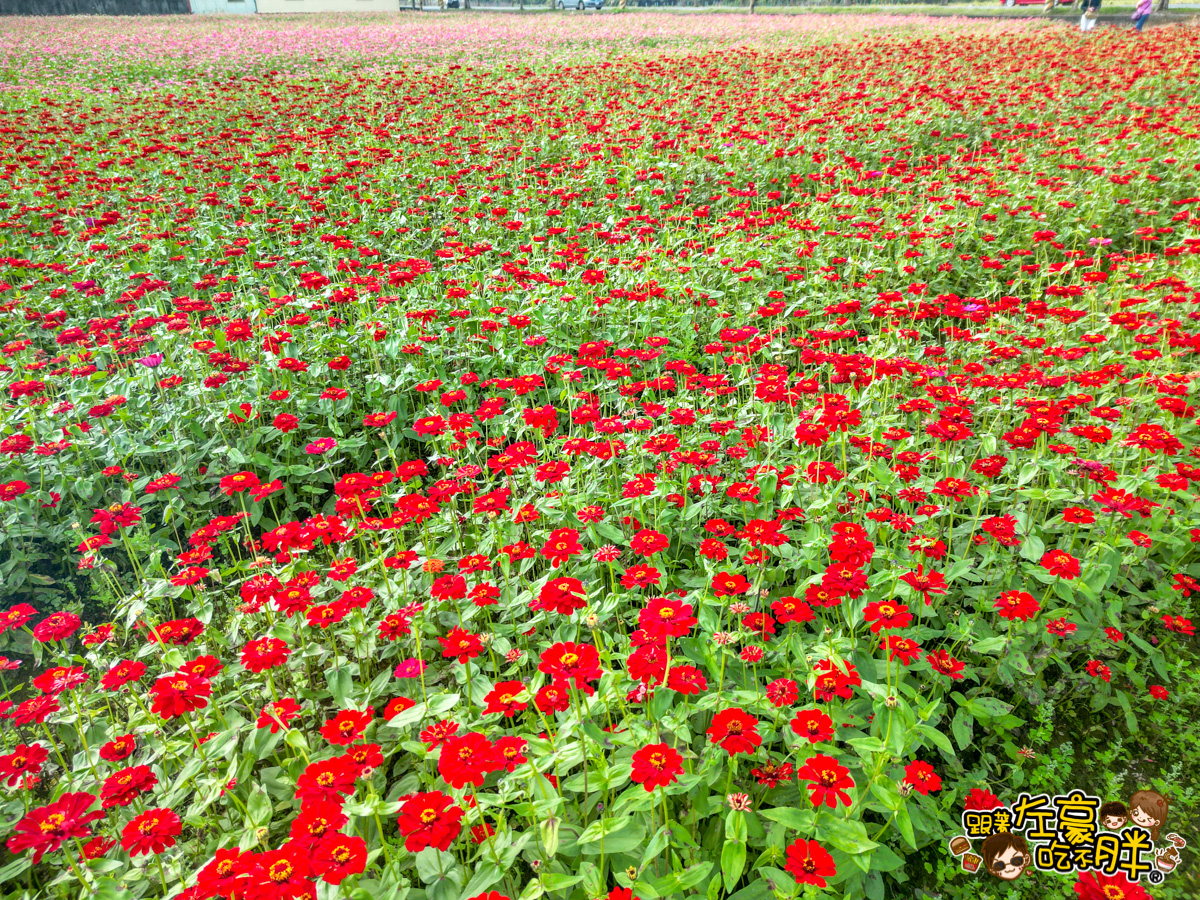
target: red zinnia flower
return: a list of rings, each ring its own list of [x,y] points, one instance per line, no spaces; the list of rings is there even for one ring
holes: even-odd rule
[[[515,771],[516,767],[528,761],[523,752],[527,742],[522,738],[515,736],[505,736],[498,739],[494,745],[497,757],[500,761],[503,768],[510,773]]]
[[[867,605],[863,612],[864,620],[870,624],[870,629],[874,634],[885,629],[899,629],[907,627],[912,621],[912,616],[908,611],[907,605],[891,601],[881,602],[876,601]]]
[[[477,732],[472,732],[459,736],[452,736],[442,745],[438,766],[439,773],[446,782],[456,789],[461,788],[468,784],[478,787],[482,785],[488,773],[500,767],[493,744],[484,736]]]
[[[269,728],[272,734],[277,733],[281,727],[286,728],[290,727],[290,723],[300,712],[299,704],[293,698],[282,698],[264,706],[256,723],[256,728]]]
[[[941,780],[930,764],[919,760],[914,760],[905,767],[904,783],[910,784],[919,793],[924,795],[941,789]]]
[[[579,579],[571,577],[561,577],[549,581],[542,587],[536,604],[536,608],[548,609],[563,615],[569,615],[587,605],[587,593],[582,583]]]
[[[114,806],[125,807],[141,794],[149,790],[159,782],[149,766],[143,765],[123,769],[109,776],[104,782],[101,792],[102,807],[106,809]]]
[[[236,848],[217,850],[213,859],[206,864],[197,874],[198,887],[205,897],[226,897],[241,896],[244,886],[247,882],[252,856]]]
[[[426,793],[418,793],[405,800],[400,808],[398,822],[400,832],[405,836],[405,849],[414,854],[430,846],[446,852],[461,831],[464,811],[453,799],[438,791]]]
[[[160,677],[150,688],[154,697],[151,710],[166,720],[207,706],[207,698],[211,693],[211,686],[208,680],[188,672],[178,672],[172,675]]]
[[[685,636],[698,621],[693,615],[693,606],[665,597],[655,597],[650,600],[647,606],[639,613],[639,626],[657,641],[667,638]]]
[[[54,695],[76,687],[86,682],[89,676],[78,666],[57,666],[46,670],[32,680],[32,685],[44,693]]]
[[[132,733],[112,739],[101,746],[99,754],[102,759],[112,762],[119,762],[129,757],[137,748],[135,737]]]
[[[801,710],[791,721],[791,729],[797,734],[807,739],[811,743],[828,741],[833,737],[834,729],[833,722],[830,716],[819,710]]]
[[[990,810],[1003,805],[997,795],[985,789],[977,788],[972,788],[964,799],[963,806],[964,810]]]
[[[497,683],[484,699],[487,704],[483,714],[501,714],[507,717],[512,717],[527,708],[528,704],[516,699],[527,689],[523,682],[517,680]]]
[[[715,716],[707,732],[712,742],[718,744],[731,756],[741,753],[753,753],[763,741],[757,730],[758,720],[740,708],[730,708],[719,713]]]
[[[348,820],[348,816],[343,810],[341,803],[336,801],[309,801],[304,803],[298,816],[292,820],[289,832],[289,839],[310,851],[318,845],[322,839],[337,832]]]
[[[861,684],[861,679],[853,663],[846,661],[839,663],[829,660],[821,660],[813,666],[817,676],[814,686],[814,698],[820,702],[830,702],[835,696],[844,699],[850,699],[853,695],[853,688]]]
[[[1039,562],[1052,576],[1072,580],[1080,575],[1080,561],[1065,551],[1056,549],[1046,552]]]
[[[362,837],[334,833],[328,836],[318,844],[312,858],[313,871],[329,884],[338,885],[348,876],[360,874],[365,870],[367,853],[366,843]]]
[[[785,869],[801,884],[810,884],[823,889],[827,884],[826,879],[835,876],[837,871],[832,856],[815,841],[799,839],[788,847]]]
[[[541,653],[538,671],[551,676],[554,681],[573,682],[576,688],[587,688],[587,682],[598,679],[602,673],[599,663],[599,654],[595,647],[587,644],[571,642],[555,643]]]
[[[353,793],[356,772],[346,759],[334,758],[327,760],[309,763],[301,774],[297,781],[296,797],[303,802],[314,800],[324,800],[340,802],[343,797]]]
[[[881,644],[881,648],[889,651],[889,660],[899,659],[903,665],[907,666],[911,664],[916,655],[920,652],[921,647],[915,640],[890,633]]]
[[[632,781],[643,785],[646,791],[651,791],[660,786],[664,787],[674,783],[683,771],[682,756],[664,742],[645,746],[635,752],[632,758]]]
[[[939,650],[935,653],[926,653],[926,659],[934,670],[954,680],[960,680],[964,677],[962,671],[965,667],[964,663],[951,656],[944,650]]]
[[[461,663],[465,663],[482,653],[482,642],[478,636],[461,628],[453,627],[447,636],[437,638],[443,647],[443,657],[450,659],[456,658]]]
[[[1001,618],[1019,621],[1026,621],[1036,615],[1041,607],[1037,600],[1030,594],[1024,591],[1010,590],[1001,593],[993,605]]]
[[[946,583],[943,575],[934,571],[924,572],[923,564],[919,564],[917,570],[901,576],[899,580],[907,584],[915,591],[920,593],[926,605],[930,605],[932,600],[930,595],[946,593]]]
[[[374,719],[375,715],[373,708],[365,711],[345,710],[339,711],[336,717],[327,721],[320,730],[321,735],[332,744],[340,746],[350,745],[360,738]]]
[[[283,664],[290,654],[290,650],[286,642],[277,638],[263,637],[248,642],[243,649],[241,656],[242,664],[248,671],[258,673]]]
[[[780,708],[794,704],[798,697],[798,686],[794,680],[783,678],[772,681],[766,688],[766,696],[773,706]]]
[[[176,837],[181,833],[182,825],[179,816],[172,810],[165,808],[148,810],[128,822],[122,831],[121,838],[121,845],[132,857],[149,853],[159,854],[176,843]]]
[[[640,556],[648,557],[668,548],[670,541],[666,536],[656,531],[649,529],[641,529],[631,538],[630,547],[633,553]]]
[[[797,772],[797,780],[809,782],[808,787],[811,802],[818,807],[824,805],[836,810],[839,803],[848,806],[852,801],[847,791],[854,788],[855,783],[849,776],[849,770],[827,755],[818,754],[808,759]]]
[[[0,756],[0,781],[4,781],[10,787],[16,784],[25,776],[38,774],[49,753],[48,749],[39,743],[30,745],[18,744],[12,753]]]
[[[51,804],[34,809],[18,822],[11,837],[7,841],[7,848],[15,854],[27,850],[33,850],[33,863],[38,865],[45,853],[57,850],[69,839],[92,837],[88,823],[105,817],[102,811],[87,812],[97,799],[93,794],[83,792],[64,794]]]
[[[731,573],[719,573],[712,578],[712,586],[715,597],[721,597],[748,593],[752,585],[743,575]]]
[[[313,886],[309,878],[311,870],[307,851],[299,845],[290,842],[279,849],[259,854],[251,871],[244,895],[259,900],[294,900],[301,897],[310,898],[314,896]]]
[[[1126,873],[1118,872],[1112,875],[1105,875],[1097,871],[1087,871],[1080,874],[1074,886],[1075,892],[1081,900],[1153,900],[1140,884],[1130,881]]]

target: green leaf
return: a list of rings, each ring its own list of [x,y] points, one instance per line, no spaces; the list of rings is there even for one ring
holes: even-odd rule
[[[667,847],[669,840],[667,827],[662,827],[655,834],[645,848],[643,852],[643,865],[647,865],[655,859],[663,849]]]
[[[1028,535],[1022,543],[1019,552],[1020,556],[1029,561],[1035,562],[1041,559],[1045,552],[1045,546],[1041,539],[1034,535]]]
[[[976,697],[969,699],[966,703],[966,709],[978,718],[991,719],[1006,715],[1013,710],[1013,706],[993,697]]]
[[[345,708],[349,707],[349,698],[353,685],[353,680],[348,670],[343,668],[327,670],[327,683],[331,694],[339,707]]]
[[[584,861],[580,867],[580,871],[582,876],[584,887],[588,897],[599,897],[605,893],[602,876],[598,867],[593,863],[589,861]]]
[[[721,855],[721,870],[726,892],[732,892],[734,886],[740,879],[744,867],[746,856],[746,845],[740,841],[727,840],[723,847]]]
[[[903,868],[905,864],[904,859],[898,855],[886,845],[881,844],[872,851],[870,867],[870,871],[889,872]]]
[[[999,636],[975,642],[970,645],[970,649],[981,654],[990,654],[1002,650],[1008,641],[1008,636]]]
[[[725,832],[727,840],[735,841],[745,843],[747,838],[747,830],[745,813],[739,810],[730,810],[726,818],[726,827]]]
[[[916,724],[914,729],[926,737],[931,741],[948,757],[953,758],[955,755],[953,747],[949,739],[941,731],[928,725],[920,724]]]
[[[15,881],[31,867],[31,859],[25,855],[14,860],[2,868],[0,868],[0,884],[6,884],[13,885]]]
[[[693,866],[683,871],[670,874],[652,883],[651,886],[656,893],[660,897],[685,891],[697,885],[705,879],[713,867],[713,863],[705,862]]]
[[[547,858],[552,858],[557,854],[559,842],[559,827],[562,821],[554,817],[549,817],[540,825],[541,837]]]
[[[815,814],[810,810],[803,810],[787,807],[761,810],[761,816],[784,825],[787,829],[804,832],[811,831],[815,821]]]
[[[631,816],[618,818],[604,819],[591,824],[579,837],[578,844],[581,852],[586,855],[625,853],[632,851],[643,843],[645,835],[645,828],[642,819]]]
[[[561,891],[583,881],[583,875],[573,875],[547,872],[540,877],[547,891],[554,892]]]
[[[256,784],[252,786],[247,806],[251,826],[260,827],[265,825],[270,821],[272,814],[272,803],[263,790]]]
[[[503,879],[505,873],[494,861],[486,860],[477,865],[474,875],[462,892],[463,898],[470,898],[485,893],[490,887]],[[581,876],[575,876],[576,880],[581,880]]]
[[[133,896],[130,890],[111,878],[106,877],[97,879],[95,887],[89,896],[98,900],[130,900]],[[8,867],[4,870],[0,870],[0,884],[7,883],[5,876]]]
[[[862,822],[836,818],[828,814],[822,814],[818,819],[816,834],[818,840],[826,841],[833,846],[851,855],[860,854],[880,846],[867,837],[866,830]]]
[[[968,714],[965,709],[960,708],[955,715],[951,724],[953,735],[960,749],[966,749],[971,743],[973,739],[973,717]]]
[[[910,816],[906,806],[900,806],[893,821],[897,829],[907,844],[915,850],[918,849]]]
[[[415,858],[418,876],[427,885],[443,878],[443,874],[448,874],[457,868],[457,859],[451,854],[432,847],[427,847],[417,853]]]

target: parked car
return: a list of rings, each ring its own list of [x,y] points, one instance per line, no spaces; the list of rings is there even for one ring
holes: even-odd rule
[[[598,10],[602,9],[604,0],[558,0],[556,5],[559,10],[570,9],[582,10],[587,9],[594,9]]]

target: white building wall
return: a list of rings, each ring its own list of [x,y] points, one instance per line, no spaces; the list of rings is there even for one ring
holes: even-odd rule
[[[257,12],[265,14],[298,13],[350,12],[356,11],[393,12],[400,10],[401,0],[257,0]],[[222,0],[203,0],[203,2],[222,2]],[[246,0],[246,2],[255,2],[255,0]]]
[[[190,0],[192,14],[204,15],[221,14],[253,14],[257,13],[256,0]]]

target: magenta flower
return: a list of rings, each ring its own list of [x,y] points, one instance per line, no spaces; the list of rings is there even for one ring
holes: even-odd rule
[[[321,455],[330,451],[337,447],[337,443],[335,439],[331,438],[322,438],[310,443],[305,447],[305,452],[310,455]]]

